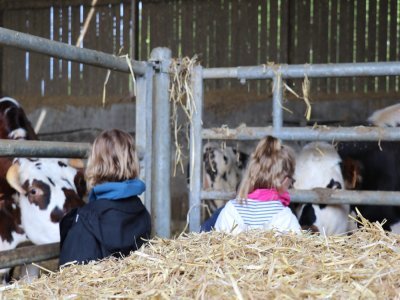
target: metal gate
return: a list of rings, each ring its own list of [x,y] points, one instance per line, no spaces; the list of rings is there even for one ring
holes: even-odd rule
[[[400,62],[376,62],[372,63],[350,63],[328,64],[259,66],[224,68],[203,68],[199,66],[195,69],[192,82],[194,100],[196,107],[190,133],[190,161],[193,165],[189,195],[189,227],[191,231],[198,231],[200,227],[200,205],[202,199],[232,199],[233,193],[214,192],[202,190],[202,139],[214,139],[257,140],[267,135],[273,135],[283,140],[322,141],[378,141],[383,140],[400,141],[400,133],[398,128],[356,127],[324,128],[298,127],[283,127],[283,108],[281,104],[283,95],[283,79],[307,78],[365,76],[377,76],[400,75]],[[203,89],[204,79],[232,78],[244,81],[254,79],[273,79],[273,108],[272,112],[273,126],[267,127],[249,127],[225,130],[220,128],[202,128]],[[369,204],[392,205],[400,204],[400,192],[372,192],[340,191],[336,190],[330,194],[329,203]],[[318,191],[299,191],[291,190],[293,202],[309,202],[320,203]]]

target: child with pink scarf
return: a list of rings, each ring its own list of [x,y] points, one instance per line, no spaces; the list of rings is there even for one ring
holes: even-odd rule
[[[288,206],[290,203],[290,196],[287,190],[294,183],[292,178],[295,167],[295,159],[293,151],[287,146],[282,145],[281,141],[271,136],[267,136],[260,141],[252,154],[247,168],[240,185],[236,199],[229,201],[221,211],[215,224],[215,230],[227,232],[236,234],[245,231],[253,229],[273,229],[280,232],[285,232],[289,231],[300,232],[301,229],[297,219]]]

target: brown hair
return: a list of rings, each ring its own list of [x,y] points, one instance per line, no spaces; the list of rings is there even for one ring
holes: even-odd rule
[[[295,157],[292,149],[282,144],[280,140],[271,136],[265,136],[258,144],[255,150],[251,155],[250,160],[239,187],[237,198],[240,201],[247,199],[249,193],[250,193],[257,189],[266,188],[270,189],[273,188],[283,193],[283,182],[286,176],[293,177],[295,166]]]
[[[89,156],[87,167],[85,173],[89,189],[98,184],[106,182],[117,182],[135,178],[139,176],[139,165],[135,147],[135,143],[133,137],[128,133],[124,131],[116,129],[103,131],[99,136],[97,136],[93,144],[91,152]]]

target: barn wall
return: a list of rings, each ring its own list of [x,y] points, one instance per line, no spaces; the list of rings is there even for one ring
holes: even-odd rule
[[[151,49],[158,46],[170,47],[175,55],[192,56],[197,53],[205,67],[224,67],[281,63],[299,64],[318,63],[394,61],[399,59],[400,24],[400,0],[300,0],[201,0],[143,0],[140,21],[140,45],[139,59],[146,59]],[[372,93],[388,92],[395,93],[399,90],[398,77],[313,79],[311,83],[312,94],[316,98],[323,94],[336,95],[343,93],[370,95]],[[269,85],[259,82],[252,82],[241,88],[257,94],[264,94],[270,90]],[[224,88],[240,88],[240,83],[221,80],[217,80],[207,84],[207,89]],[[295,80],[289,83],[299,91],[301,88],[301,81]]]
[[[89,105],[101,106],[104,82],[106,78],[107,70],[82,64],[74,63],[4,46],[2,56],[2,94],[11,95],[21,101],[26,109],[30,111],[38,106],[48,105],[54,107],[61,107],[67,104],[76,106]],[[78,1],[55,1],[45,4],[41,0],[37,3],[30,1],[23,2],[22,1],[10,2],[4,7],[2,21],[4,27],[53,40],[75,45],[89,11],[90,7],[76,4]],[[83,42],[83,47],[120,55],[129,54],[130,46],[130,1],[106,1],[111,3],[110,5],[100,1]],[[112,72],[106,88],[107,95],[106,104],[112,104],[130,100],[130,80],[127,74],[116,72]]]
[[[95,14],[83,43],[83,47],[122,55],[130,52],[132,31],[137,32],[137,60],[147,60],[153,47],[164,46],[171,48],[174,57],[198,55],[204,67],[229,67],[233,66],[288,63],[293,64],[380,61],[393,61],[399,58],[400,22],[400,0],[323,0],[251,0],[138,0],[138,24],[132,27],[130,20],[131,0],[98,0]],[[75,106],[90,105],[102,105],[102,94],[107,70],[50,58],[45,56],[5,47],[2,52],[1,92],[21,99],[28,111],[40,106],[47,105],[54,107],[70,104]],[[34,1],[10,0],[0,0],[2,26],[63,42],[75,44],[90,7],[91,0],[38,0]],[[311,98],[315,101],[324,98],[337,99],[341,97],[372,98],[380,94],[396,96],[399,89],[399,78],[392,76],[376,78],[332,78],[311,80]],[[270,98],[271,84],[266,80],[245,82],[244,86],[236,80],[220,80],[207,80],[206,91],[220,90],[246,92],[253,98],[264,96]],[[107,104],[129,102],[131,98],[129,76],[114,71],[107,85]],[[301,93],[301,80],[292,80],[287,82],[296,92]]]

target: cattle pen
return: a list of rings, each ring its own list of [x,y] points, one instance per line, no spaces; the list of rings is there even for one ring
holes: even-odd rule
[[[201,190],[201,177],[202,139],[225,139],[248,140],[258,139],[268,134],[272,134],[284,140],[332,141],[349,140],[377,141],[382,140],[400,141],[400,134],[396,128],[344,127],[339,128],[283,127],[282,107],[283,79],[310,77],[383,76],[400,75],[400,62],[376,62],[374,63],[346,63],[315,65],[285,65],[223,68],[204,68],[198,65],[193,70],[191,87],[196,107],[190,130],[190,161],[193,162],[190,192],[189,230],[198,231],[200,224],[200,209],[201,199],[220,198],[228,199],[232,195]],[[169,67],[171,63],[171,52],[164,48],[155,48],[149,61],[128,61],[124,58],[92,50],[85,49],[6,29],[0,27],[0,44],[77,62],[83,63],[130,74],[135,77],[137,87],[136,98],[136,136],[142,137],[136,141],[143,168],[142,175],[148,187],[145,196],[145,204],[152,213],[155,235],[163,237],[170,237],[170,157],[171,145],[169,95]],[[243,81],[255,79],[268,79],[274,81],[272,118],[273,127],[250,127],[233,129],[219,128],[202,128],[203,90],[204,79],[233,78]],[[4,156],[49,157],[86,157],[90,145],[78,143],[15,141],[0,141],[0,154]],[[391,205],[400,203],[400,192],[367,192],[331,191],[325,194],[324,200],[333,203],[353,203],[374,204]],[[322,191],[292,191],[294,201],[303,202],[318,202]],[[32,262],[54,257],[54,246],[46,257],[42,254],[22,259],[15,259],[15,263],[8,261],[7,267],[18,264]]]
[[[400,62],[374,62],[372,63],[343,63],[333,64],[257,66],[228,68],[216,68],[204,69],[200,66],[194,71],[193,88],[194,101],[197,110],[194,116],[190,137],[191,138],[190,161],[194,163],[190,191],[189,229],[193,231],[198,231],[200,227],[200,215],[201,199],[230,199],[234,198],[234,193],[229,193],[201,190],[202,146],[202,139],[249,140],[257,140],[267,135],[273,135],[287,141],[382,141],[386,140],[393,141],[400,141],[400,133],[397,128],[383,128],[359,126],[334,128],[324,127],[283,127],[283,79],[314,77],[338,77],[400,75]],[[273,81],[272,113],[272,126],[266,127],[239,127],[235,129],[219,128],[202,128],[203,83],[205,79],[219,79],[221,78],[234,78],[243,82],[253,79],[269,79]],[[342,191],[322,190],[300,191],[292,190],[291,194],[294,202],[313,203],[346,204],[389,205],[396,205],[400,203],[400,192]]]

